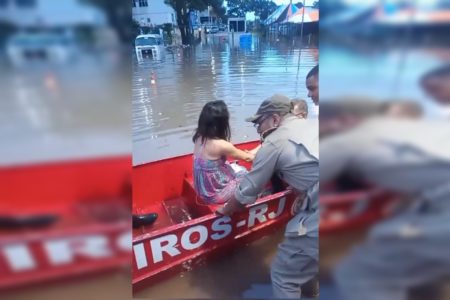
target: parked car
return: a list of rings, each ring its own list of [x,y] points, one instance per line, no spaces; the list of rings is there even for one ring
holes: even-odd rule
[[[145,35],[140,35],[136,37],[135,42],[135,47],[136,55],[140,60],[144,57],[149,56],[153,58],[161,58],[164,54],[164,45],[162,36],[155,34],[143,34]]]
[[[214,25],[213,26],[207,27],[206,26],[206,31],[207,33],[211,33],[213,34],[219,32],[219,27]]]

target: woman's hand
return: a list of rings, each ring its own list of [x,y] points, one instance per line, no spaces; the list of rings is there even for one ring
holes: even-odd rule
[[[245,150],[246,152],[254,156],[256,156],[256,154],[261,147],[261,144],[259,145],[253,149],[251,150]]]
[[[233,197],[232,199],[228,201],[225,205],[216,210],[215,214],[226,216],[230,216],[237,212],[245,210],[245,205],[242,204],[235,199]]]

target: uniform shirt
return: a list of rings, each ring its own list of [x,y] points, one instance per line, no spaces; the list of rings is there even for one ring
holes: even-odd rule
[[[351,130],[322,140],[320,144],[321,159],[320,172],[320,181],[329,182],[345,171],[350,172],[362,180],[379,186],[383,188],[406,193],[422,192],[430,188],[446,183],[448,177],[444,174],[450,174],[450,128],[448,121],[442,120],[438,121],[420,120],[403,120],[388,118],[376,118],[366,122]]]
[[[318,135],[318,121],[301,119],[292,115],[287,115],[282,122],[280,126],[265,139],[260,150],[257,153],[251,171],[244,176],[236,191],[235,196],[238,201],[243,204],[250,204],[255,202],[259,194],[275,172],[281,179],[294,188],[299,191],[306,192],[310,202],[308,206],[311,211],[318,213],[318,192],[319,170],[319,159],[318,148],[319,144]],[[317,231],[318,227],[318,216],[314,216],[308,223],[300,213],[288,224],[287,233],[297,234],[301,232],[305,233]],[[305,226],[306,230],[303,227],[299,229],[299,226]],[[317,232],[312,234],[316,236]]]
[[[320,145],[321,158],[320,167],[320,180],[324,183],[332,180],[344,172],[348,172],[367,182],[374,184],[379,187],[410,195],[410,207],[375,226],[370,232],[367,250],[371,256],[370,264],[382,263],[388,253],[394,253],[408,245],[411,256],[423,261],[450,262],[449,243],[443,243],[450,235],[450,165],[450,129],[449,122],[445,120],[397,120],[385,118],[377,118],[363,123],[349,131],[321,140]],[[355,264],[360,264],[362,260],[355,258]],[[383,245],[384,240],[390,241]]]

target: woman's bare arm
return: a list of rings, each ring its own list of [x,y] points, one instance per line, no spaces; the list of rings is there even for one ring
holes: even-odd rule
[[[222,154],[229,156],[235,159],[243,160],[249,162],[253,161],[255,154],[252,153],[248,151],[244,151],[237,148],[232,144],[230,142],[224,141],[220,141],[219,144]]]
[[[245,150],[246,152],[254,155],[255,157],[256,155],[256,154],[261,147],[261,144],[258,145],[258,146],[251,150]]]

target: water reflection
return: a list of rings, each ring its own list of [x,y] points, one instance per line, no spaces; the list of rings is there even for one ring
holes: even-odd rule
[[[5,141],[0,150],[0,165],[13,165],[28,162],[41,162],[49,160],[71,159],[82,157],[124,154],[129,153],[130,138],[129,134],[130,114],[129,104],[130,86],[127,78],[130,74],[127,69],[130,58],[113,59],[101,54],[82,52],[75,63],[59,66],[45,63],[31,64],[23,68],[16,68],[10,64],[0,65],[0,96],[2,100],[0,112],[0,138]],[[30,152],[30,145],[34,150]]]
[[[307,99],[307,92],[304,82],[307,73],[317,62],[317,47],[304,42],[305,47],[300,51],[300,40],[266,40],[254,35],[251,44],[240,47],[220,38],[211,39],[194,47],[170,49],[162,59],[135,60],[133,71],[133,106],[133,159],[135,165],[180,154],[188,153],[192,147],[190,138],[201,109],[205,103],[212,100],[221,99],[227,103],[230,109],[233,138],[235,142],[258,138],[254,129],[243,120],[255,112],[259,104],[266,98],[275,93],[281,93],[291,97],[301,97]],[[308,103],[312,108],[313,104],[308,98]],[[312,111],[311,117],[317,117]]]
[[[282,241],[284,234],[284,228],[271,235],[263,238],[248,245],[229,252],[226,256],[214,260],[204,264],[191,271],[183,273],[178,276],[149,287],[134,295],[137,298],[170,299],[185,298],[199,299],[204,298],[260,299],[266,299],[271,298],[272,292],[270,281],[270,266],[275,254],[276,246]]]

